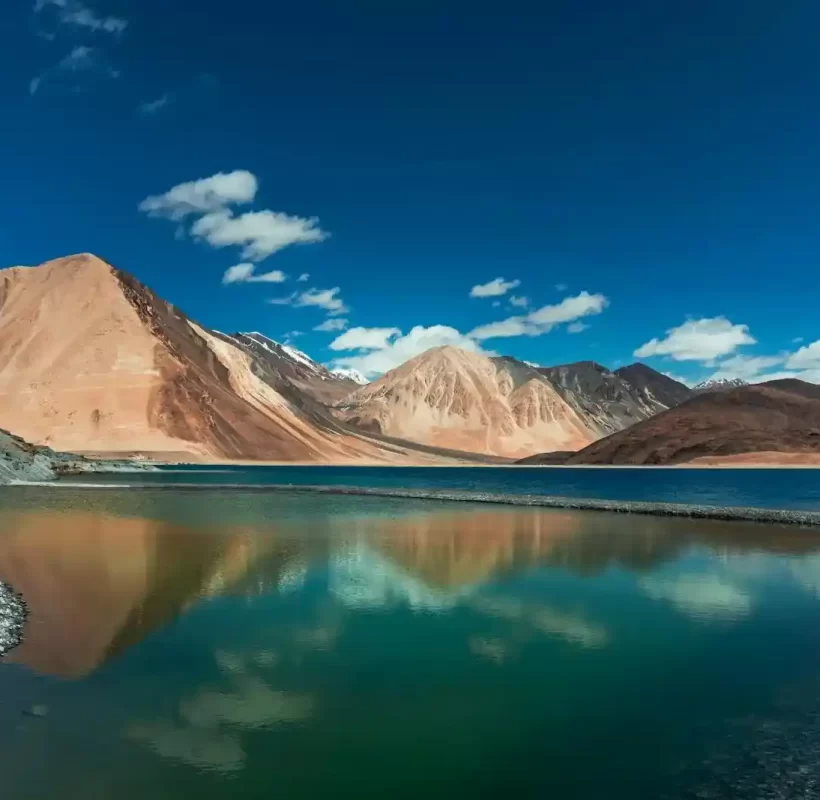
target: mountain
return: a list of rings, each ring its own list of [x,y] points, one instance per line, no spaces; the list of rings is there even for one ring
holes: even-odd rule
[[[749,385],[744,381],[740,379],[718,379],[716,380],[707,380],[696,385],[692,390],[693,394],[698,394],[708,392],[721,391]]]
[[[34,443],[69,452],[114,455],[144,454],[169,460],[401,461],[440,461],[442,455],[405,442],[388,442],[350,428],[334,418],[313,396],[252,353],[261,340],[241,341],[204,328],[130,276],[91,254],[84,254],[55,260],[39,267],[16,267],[0,271],[0,425]],[[300,362],[306,371],[314,370],[313,362],[303,363],[293,352],[288,354],[292,364]],[[338,381],[328,373],[327,383]]]
[[[331,405],[358,388],[359,383],[351,378],[331,371],[301,351],[289,345],[281,344],[257,332],[232,334],[228,338],[247,351],[253,357],[254,369],[258,376],[274,384],[280,392],[286,392],[289,387],[294,386],[301,391],[306,393],[321,403]]]
[[[593,361],[584,361],[564,365],[538,368],[538,372],[547,378],[561,396],[581,417],[589,428],[601,436],[621,430],[671,407],[652,391],[651,385],[655,384],[658,378],[668,379],[648,367],[638,364],[624,370],[637,376],[637,386],[622,373],[614,372]],[[671,401],[670,393],[660,393],[666,399]]]
[[[365,430],[435,446],[499,456],[518,457],[543,449],[577,449],[598,438],[579,415],[537,370],[513,359],[494,359],[448,346],[429,350],[356,391],[335,405],[341,418]]]
[[[362,373],[354,369],[349,369],[341,368],[332,371],[333,374],[341,378],[346,378],[354,382],[359,385],[365,385],[370,382]]]
[[[760,463],[820,463],[820,386],[791,379],[701,393],[680,405],[632,427],[601,440],[572,455],[566,460],[566,464],[675,464],[694,460]]]
[[[693,396],[693,390],[684,384],[671,378],[640,362],[615,370],[615,374],[626,381],[649,403],[653,402],[662,407],[658,409],[671,408],[683,402]]]

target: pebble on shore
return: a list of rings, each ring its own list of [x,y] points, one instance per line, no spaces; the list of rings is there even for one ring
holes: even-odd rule
[[[8,585],[0,582],[0,658],[21,643],[23,629],[27,613],[26,605],[21,597],[16,594]]]

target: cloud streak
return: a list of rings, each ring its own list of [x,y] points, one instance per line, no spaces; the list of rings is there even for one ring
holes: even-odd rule
[[[487,283],[473,286],[470,291],[469,296],[475,298],[495,297],[504,295],[509,291],[516,288],[521,285],[521,280],[506,281],[501,277],[493,279]]]
[[[609,304],[608,298],[601,294],[591,294],[585,291],[575,296],[566,298],[557,304],[544,306],[525,315],[512,316],[506,319],[480,326],[474,329],[468,334],[471,338],[481,341],[486,339],[525,336],[534,337],[547,333],[559,325],[573,322],[584,317],[600,314]]]

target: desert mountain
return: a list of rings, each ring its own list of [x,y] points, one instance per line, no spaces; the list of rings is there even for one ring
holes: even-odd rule
[[[496,359],[446,346],[429,350],[354,392],[336,405],[341,418],[365,430],[436,446],[506,457],[524,456],[536,450],[553,449],[575,450],[591,442],[598,436],[545,378],[530,366],[512,359]]]
[[[632,427],[603,439],[568,457],[565,464],[673,464],[698,460],[714,462],[731,461],[758,463],[820,463],[820,386],[796,380],[777,380],[761,384],[699,394],[680,405]]]
[[[322,411],[324,407],[292,382],[285,394],[282,376],[254,357],[251,345],[203,328],[127,274],[90,254],[55,260],[39,267],[16,267],[0,271],[0,425],[31,442],[64,451],[122,455],[144,453],[170,459],[330,461],[364,460],[410,461],[441,460],[407,443],[388,443],[349,428]]]
[[[621,430],[677,404],[669,393],[655,394],[652,390],[660,380],[674,382],[644,365],[636,364],[626,370],[637,377],[634,384],[624,373],[614,372],[593,361],[584,361],[553,367],[539,368],[538,372],[545,376],[569,405],[574,408],[590,429],[597,433],[599,437]],[[675,385],[685,389],[680,383]]]
[[[639,362],[615,370],[615,374],[629,383],[644,399],[648,403],[654,403],[659,406],[658,411],[676,406],[693,396],[693,390],[684,384],[671,378]]]

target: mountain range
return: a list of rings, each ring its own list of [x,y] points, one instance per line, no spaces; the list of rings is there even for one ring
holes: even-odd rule
[[[641,363],[612,371],[592,360],[540,368],[508,356],[492,357],[447,346],[428,350],[371,382],[353,371],[332,370],[289,344],[281,344],[258,332],[222,333],[197,323],[128,274],[88,253],[40,265],[0,270],[0,426],[38,446],[107,458],[139,456],[169,461],[268,461],[344,463],[492,463],[522,459],[537,463],[667,463],[761,451],[813,455],[820,449],[814,429],[818,388],[795,380],[751,387],[723,382],[690,388]]]

